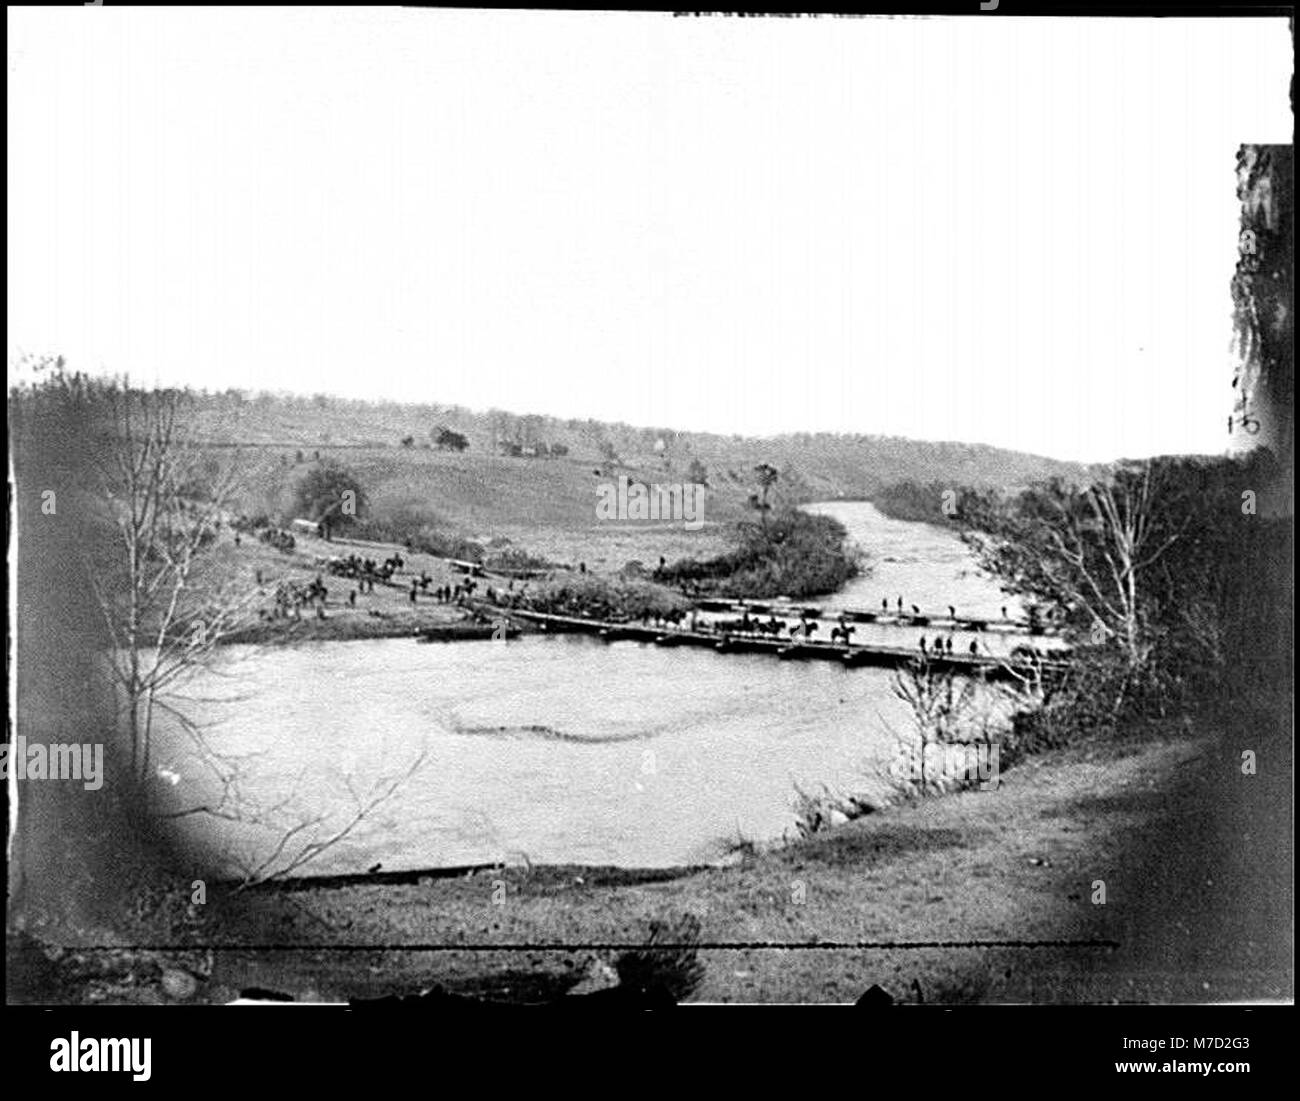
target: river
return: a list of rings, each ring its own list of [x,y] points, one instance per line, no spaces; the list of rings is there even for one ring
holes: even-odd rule
[[[509,861],[655,867],[720,860],[734,838],[768,842],[793,829],[796,790],[881,793],[900,733],[910,733],[909,715],[891,690],[890,671],[624,642],[607,644],[585,636],[527,637],[515,641],[423,644],[401,638],[263,648],[229,647],[228,668],[187,690],[200,704],[187,705],[221,753],[246,759],[241,792],[253,807],[286,803],[278,813],[286,823],[328,816],[317,838],[342,825],[352,807],[422,758],[421,766],[348,836],[301,870],[303,874],[330,874]],[[822,604],[871,607],[898,595],[931,611],[956,603],[960,614],[995,615],[1011,601],[977,571],[965,547],[950,533],[930,526],[889,520],[866,502],[834,502],[810,507],[838,517],[872,557],[874,571]],[[276,831],[197,817],[180,820],[197,857],[229,866],[264,859],[279,838]],[[161,781],[176,807],[212,799],[216,793],[180,733],[163,731],[158,740]],[[880,627],[897,641],[918,632]]]

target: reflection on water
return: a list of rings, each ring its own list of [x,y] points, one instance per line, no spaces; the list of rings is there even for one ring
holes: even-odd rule
[[[510,860],[656,866],[717,860],[729,838],[774,839],[792,826],[794,789],[878,791],[895,748],[895,733],[911,729],[887,671],[622,642],[610,645],[587,637],[526,638],[517,641],[425,645],[402,639],[310,644],[261,650],[231,647],[229,674],[189,688],[193,697],[228,699],[191,706],[220,752],[245,759],[243,793],[255,805],[271,806],[290,797],[302,819],[334,813],[334,825],[346,819],[355,793],[402,772],[423,752],[423,767],[349,837],[301,871],[320,874],[362,871],[380,861],[386,870]],[[959,611],[994,615],[1005,600],[987,580],[978,579],[962,545],[945,531],[885,520],[868,504],[837,503],[821,507],[847,521],[853,534],[878,556],[876,576],[857,582],[838,599],[854,606],[881,588],[927,607],[959,602]],[[227,852],[267,853],[278,837],[256,828],[184,819],[208,856],[219,861]],[[158,763],[184,777],[170,794],[192,805],[213,794],[182,734],[163,735]],[[884,547],[898,562],[880,562]]]

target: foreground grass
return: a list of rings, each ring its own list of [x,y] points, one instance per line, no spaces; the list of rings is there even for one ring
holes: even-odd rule
[[[875,982],[901,1001],[956,1002],[1211,1001],[1292,997],[1293,975],[1289,943],[1290,749],[1282,711],[1260,702],[1249,715],[1164,724],[1120,740],[1047,753],[1004,775],[1000,789],[917,801],[726,867],[648,873],[568,867],[511,867],[399,884],[304,885],[225,915],[211,934],[229,943],[312,946],[306,951],[219,950],[199,998],[221,1001],[252,985],[283,990],[302,1000],[408,994],[433,986],[483,997],[539,1001],[561,993],[622,945],[637,943],[655,918],[690,912],[701,920],[705,976],[694,1000],[851,1002]],[[1241,774],[1238,742],[1246,724],[1266,769],[1251,778]],[[145,984],[115,997],[158,1001],[163,994]],[[1105,903],[1097,903],[1097,881],[1106,883]]]

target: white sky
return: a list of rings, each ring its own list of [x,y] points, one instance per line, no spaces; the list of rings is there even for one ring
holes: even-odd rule
[[[688,20],[659,15],[279,9],[129,10],[104,8],[9,9],[9,352],[64,352],[75,365],[159,381],[434,401],[723,432],[842,431],[978,441],[1079,460],[1223,449],[1229,406],[1230,277],[1236,257],[1235,151],[1241,141],[1290,142],[1290,45],[1285,20],[911,20]]]

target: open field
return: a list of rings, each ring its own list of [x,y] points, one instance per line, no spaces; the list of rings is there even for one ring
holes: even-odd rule
[[[514,546],[556,562],[616,571],[634,559],[653,567],[661,555],[670,559],[714,556],[727,548],[726,527],[745,514],[745,491],[735,486],[705,493],[698,531],[689,531],[681,521],[641,522],[602,522],[597,519],[598,486],[616,483],[620,474],[643,484],[668,483],[681,475],[636,468],[620,468],[609,476],[573,459],[527,460],[497,456],[380,449],[359,449],[336,456],[324,449],[321,458],[336,457],[356,473],[369,499],[368,515],[383,520],[408,515],[446,535],[465,537],[496,550]],[[245,489],[236,502],[245,514],[293,515],[293,488],[313,460],[294,463],[285,452],[258,449],[246,454]]]
[[[1087,473],[1083,466],[976,445],[922,442],[890,438],[817,435],[747,438],[465,410],[451,407],[361,403],[323,397],[315,400],[199,394],[192,413],[192,433],[218,453],[239,447],[247,475],[240,506],[247,514],[290,515],[295,483],[316,461],[335,460],[356,471],[377,519],[413,513],[445,532],[485,543],[502,540],[547,557],[615,569],[630,560],[714,555],[726,545],[721,531],[748,514],[756,464],[769,462],[781,472],[772,500],[799,503],[822,499],[870,499],[883,486],[904,480],[947,480],[954,486],[1012,486],[1056,474],[1075,480]],[[624,475],[637,482],[673,484],[691,480],[692,461],[702,463],[707,483],[700,531],[689,532],[680,524],[613,525],[596,522],[597,487]],[[548,448],[558,444],[567,450],[563,456],[515,457],[499,454],[498,442],[513,433]],[[469,448],[462,452],[435,450],[428,441],[435,425],[463,433]]]

